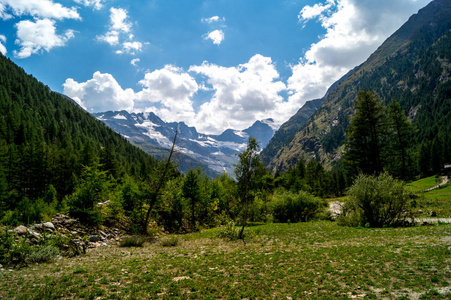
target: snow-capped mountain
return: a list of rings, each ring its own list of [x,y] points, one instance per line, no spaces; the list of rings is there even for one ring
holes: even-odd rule
[[[154,147],[170,148],[176,129],[179,133],[176,144],[178,151],[206,165],[211,169],[219,173],[226,172],[232,175],[234,166],[238,160],[236,154],[246,148],[249,135],[255,137],[262,149],[266,146],[276,130],[277,126],[272,119],[257,121],[250,127],[244,130],[238,130],[228,129],[219,135],[208,135],[197,132],[196,128],[187,126],[184,122],[178,122],[166,123],[152,112],[144,113],[131,113],[124,111],[110,111],[102,113],[96,113],[93,115],[134,144],[142,148],[151,154],[159,156]]]

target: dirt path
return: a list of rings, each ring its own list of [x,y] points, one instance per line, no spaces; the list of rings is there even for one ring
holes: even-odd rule
[[[433,190],[441,187],[447,184],[448,184],[449,180],[447,176],[441,176],[441,183],[438,184],[432,187],[425,190],[423,191],[425,192]]]

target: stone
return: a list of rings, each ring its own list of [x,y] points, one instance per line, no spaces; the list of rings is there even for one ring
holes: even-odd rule
[[[53,223],[51,222],[46,222],[42,224],[44,227],[52,230],[55,230],[55,227]]]
[[[27,233],[27,231],[28,231],[26,227],[22,225],[19,226],[14,229],[14,233],[19,234],[17,235],[22,235]]]
[[[101,237],[98,235],[92,235],[89,237],[89,241],[92,242],[97,242],[101,241]]]
[[[30,230],[28,230],[29,233],[31,238],[36,238],[34,239],[39,240],[41,237],[42,236],[38,233],[34,231]]]

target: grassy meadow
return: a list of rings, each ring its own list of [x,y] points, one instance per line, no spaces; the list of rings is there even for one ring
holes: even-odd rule
[[[0,299],[228,299],[419,299],[451,299],[451,225],[420,226],[408,228],[395,228],[373,229],[340,227],[335,222],[322,221],[296,224],[255,224],[247,229],[254,235],[245,246],[242,241],[229,241],[217,237],[219,229],[213,229],[177,237],[163,237],[138,248],[127,248],[115,246],[93,249],[86,255],[74,258],[63,258],[52,263],[36,265],[17,270],[0,272]],[[175,243],[166,243],[171,238],[179,240]]]

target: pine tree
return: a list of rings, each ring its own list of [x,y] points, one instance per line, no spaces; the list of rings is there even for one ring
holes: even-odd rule
[[[409,154],[408,150],[412,143],[412,137],[414,133],[414,129],[405,114],[401,109],[400,104],[395,100],[393,100],[388,107],[388,122],[390,133],[390,155],[390,160],[389,164],[391,165],[390,172],[394,175],[403,179],[407,179],[407,178],[411,172],[409,172],[413,160]]]
[[[382,156],[384,152],[384,141],[386,134],[385,108],[380,99],[374,92],[364,90],[359,92],[355,104],[355,113],[351,118],[349,127],[346,133],[347,140],[346,145],[347,146],[346,159],[355,167],[357,172],[361,172],[367,174],[377,174],[383,171],[383,160]]]
[[[188,201],[191,211],[191,228],[195,230],[195,209],[196,205],[200,200],[200,195],[199,176],[200,170],[190,169],[187,173],[184,180],[182,188],[182,194],[184,198]]]

